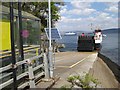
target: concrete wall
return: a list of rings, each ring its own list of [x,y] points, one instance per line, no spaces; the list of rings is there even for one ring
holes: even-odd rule
[[[114,63],[106,57],[103,55],[99,53],[98,56],[97,62],[96,60],[93,65],[94,66],[90,69],[89,73],[95,78],[99,80],[98,81],[102,84],[99,84],[100,87],[105,88],[120,88],[120,83],[117,81],[120,81],[120,77],[119,79],[120,73],[119,75],[120,71],[119,73],[119,67]]]

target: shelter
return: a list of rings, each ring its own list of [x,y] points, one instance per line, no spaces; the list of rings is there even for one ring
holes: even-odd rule
[[[24,34],[28,36],[26,38],[26,36],[24,37],[23,35],[24,40],[23,38],[23,44],[26,45],[33,45],[40,44],[39,41],[40,43],[39,37],[40,39],[40,19],[33,15],[29,13],[22,11],[22,24],[23,34],[25,30],[26,31],[29,32]],[[2,38],[0,38],[0,42],[3,42],[0,45],[0,51],[9,50],[11,49],[10,44],[10,17],[9,19],[10,12],[9,8],[2,5],[0,5],[1,9],[0,7],[0,26],[2,27],[0,31],[0,36],[1,34]],[[18,10],[14,9],[14,25],[15,33],[14,31],[15,37],[15,44],[18,48],[20,46],[18,46],[19,44],[19,26],[18,21],[19,23],[18,14]]]

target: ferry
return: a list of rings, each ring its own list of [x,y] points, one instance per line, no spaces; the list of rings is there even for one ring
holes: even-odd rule
[[[67,36],[76,35],[76,33],[74,32],[66,32],[65,35]]]
[[[95,29],[94,36],[95,43],[94,44],[94,48],[98,50],[99,49],[101,49],[102,37],[102,33],[100,29],[96,30]]]
[[[107,35],[106,34],[102,34],[103,37],[107,37]]]
[[[79,35],[78,39],[78,43],[77,50],[80,51],[90,50],[91,51],[96,50],[100,50],[101,49],[102,37],[102,33],[100,29],[98,29],[94,31],[93,34],[89,34],[85,35],[87,34],[82,35],[84,34]]]

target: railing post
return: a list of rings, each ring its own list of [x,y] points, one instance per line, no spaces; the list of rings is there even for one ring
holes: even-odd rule
[[[30,89],[31,88],[36,88],[35,84],[35,80],[34,82],[35,78],[33,73],[33,69],[32,64],[28,59],[28,65],[29,63],[28,68],[29,80]]]
[[[40,55],[39,54],[39,48],[37,48],[36,51],[36,56]]]
[[[15,64],[16,64],[16,60],[15,55],[16,57],[15,52],[15,48],[14,35],[14,17],[13,6],[13,2],[8,3],[10,4],[10,35],[11,39],[10,37],[11,41],[11,51],[12,57],[12,61],[13,69],[12,67],[13,71],[13,90],[17,90],[17,80],[16,75],[17,77],[16,73],[16,69]]]
[[[19,1],[18,4],[18,11],[19,25],[19,40],[20,44],[19,42],[20,45],[19,50],[21,58],[21,60],[24,60],[24,54],[23,47],[23,43],[22,30],[22,12],[21,11],[22,9],[20,0],[17,1]],[[23,63],[22,68],[22,69],[24,73],[25,66]]]
[[[48,68],[48,60],[45,53],[44,52],[44,56],[43,54],[44,58],[43,56],[44,62],[45,74],[45,78],[48,79],[50,78],[50,76]]]

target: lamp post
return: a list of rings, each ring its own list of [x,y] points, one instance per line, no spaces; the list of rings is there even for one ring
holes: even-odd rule
[[[48,0],[48,4],[49,12],[49,68],[50,74],[50,78],[53,78],[53,63],[52,56],[52,52],[51,39],[51,0]]]

